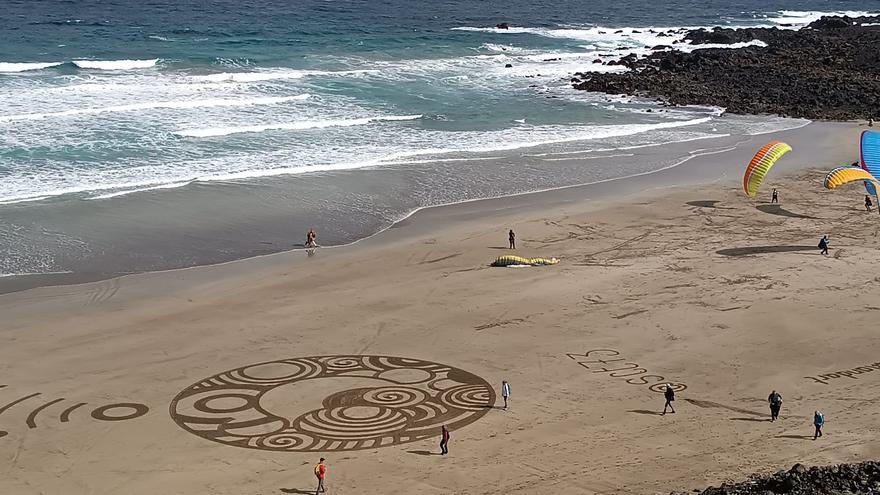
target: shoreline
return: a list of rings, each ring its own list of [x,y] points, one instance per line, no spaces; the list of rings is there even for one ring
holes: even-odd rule
[[[861,129],[856,124],[811,125],[784,138],[796,148],[775,166],[758,202],[745,198],[740,188],[743,155],[752,155],[755,143],[745,143],[732,151],[699,157],[663,173],[602,185],[422,210],[404,222],[353,247],[327,250],[310,259],[301,253],[284,253],[219,265],[133,275],[88,284],[39,288],[0,296],[3,375],[0,403],[9,404],[0,418],[0,458],[11,467],[0,482],[0,492],[107,493],[124,484],[131,495],[161,492],[200,493],[208,486],[219,495],[247,492],[274,493],[312,480],[308,467],[320,454],[331,460],[333,490],[362,493],[535,493],[549,488],[562,493],[670,493],[791,466],[848,463],[879,457],[876,395],[880,382],[871,372],[823,384],[810,378],[875,364],[873,324],[877,316],[874,273],[863,268],[880,262],[876,244],[877,212],[864,212],[862,184],[824,190],[821,171],[853,151],[847,139]],[[407,358],[456,368],[493,387],[508,379],[515,391],[509,411],[480,402],[479,419],[453,427],[450,457],[429,456],[436,439],[392,437],[382,446],[300,450],[271,442],[256,451],[183,425],[179,414],[217,424],[203,414],[220,409],[224,422],[254,420],[242,407],[252,404],[279,418],[309,417],[338,398],[381,385],[363,376],[328,377],[266,391],[243,382],[211,396],[181,400],[181,393],[213,376],[270,378],[290,369],[258,365],[294,359],[372,360],[371,356]],[[557,266],[506,270],[487,266],[498,254],[507,254],[507,227],[517,231],[517,255],[561,258]],[[830,418],[824,439],[805,441],[812,412],[818,408]],[[781,421],[769,423],[765,397],[774,388],[785,396]],[[676,414],[662,415],[661,382],[677,384]],[[553,472],[529,468],[535,458],[566,458]],[[819,255],[815,240],[825,232],[833,239],[830,256]],[[779,187],[781,205],[768,204],[770,187]],[[462,470],[476,468],[481,477],[461,476]],[[58,415],[80,405],[66,423]],[[242,427],[233,435],[265,432]],[[245,405],[237,396],[259,393]]]
[[[737,180],[738,169],[706,171],[700,163],[708,156],[730,153],[743,157],[740,162],[745,164],[764,137],[780,135],[780,139],[810,143],[826,132],[846,135],[848,129],[864,126],[862,122],[809,122],[800,126],[780,131],[738,136],[724,136],[714,139],[698,138],[666,145],[662,143],[632,146],[628,150],[651,150],[661,146],[684,147],[703,140],[716,146],[691,150],[688,155],[677,162],[658,169],[586,183],[512,194],[499,197],[473,199],[445,204],[418,207],[401,219],[371,234],[347,243],[320,247],[319,252],[325,250],[340,252],[374,242],[397,241],[402,239],[393,233],[416,223],[416,228],[406,230],[426,231],[419,225],[421,217],[427,217],[430,221],[439,223],[441,228],[450,224],[453,217],[465,216],[473,218],[476,212],[488,213],[526,208],[532,213],[547,207],[573,201],[607,201],[608,203],[596,204],[596,208],[633,201],[647,190],[663,189],[707,184],[724,180]],[[11,275],[0,277],[0,295],[47,287],[59,287],[100,282],[121,277],[189,271],[282,256],[292,257],[305,253],[305,248],[296,248],[238,258],[217,263],[198,264],[189,267],[118,273],[65,272],[41,274]],[[798,165],[790,158],[777,165],[774,173],[787,174],[810,167],[804,164]],[[691,170],[684,172],[678,170],[691,164]],[[857,152],[857,143],[853,137],[853,153]],[[652,155],[647,151],[644,156]]]

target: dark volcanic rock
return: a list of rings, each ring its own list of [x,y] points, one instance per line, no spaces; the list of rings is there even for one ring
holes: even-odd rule
[[[698,493],[702,495],[773,495],[777,494],[800,495],[850,494],[873,495],[880,494],[880,463],[871,461],[858,464],[844,464],[833,466],[808,468],[798,463],[788,471],[780,471],[773,475],[755,476],[746,482],[735,484],[724,484],[719,487],[711,487]],[[681,493],[672,495],[685,495],[685,491]]]
[[[495,28],[496,27],[498,29],[509,29],[510,26],[509,23],[504,22],[502,23],[496,24]]]
[[[653,97],[674,105],[700,104],[726,107],[729,112],[744,114],[774,114],[815,119],[848,120],[880,116],[880,26],[862,26],[880,22],[880,16],[855,18],[825,17],[798,31],[770,28],[694,30],[687,33],[685,39],[692,44],[720,43],[729,44],[760,40],[768,46],[751,46],[733,49],[704,49],[686,53],[675,50],[656,52],[644,58],[631,55],[607,65],[623,65],[631,70],[625,73],[583,74],[575,88],[590,91]]]

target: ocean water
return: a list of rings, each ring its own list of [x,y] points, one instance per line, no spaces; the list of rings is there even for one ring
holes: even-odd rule
[[[284,229],[320,225],[324,244],[345,243],[375,232],[419,207],[563,186],[645,172],[669,166],[675,158],[651,163],[621,161],[629,147],[765,132],[799,126],[804,122],[768,117],[727,117],[717,108],[661,108],[649,101],[584,93],[569,88],[573,73],[620,70],[600,63],[681,39],[684,27],[721,25],[799,27],[827,12],[864,13],[878,9],[876,0],[828,1],[575,1],[297,1],[268,0],[172,1],[5,1],[0,24],[0,266],[0,274],[99,271],[113,258],[115,272],[178,267],[281,249],[293,234],[275,235],[260,249],[230,239],[270,218],[291,217]],[[162,245],[144,240],[183,233],[196,238],[187,253],[164,254]],[[219,224],[213,216],[232,206],[249,210]],[[512,29],[494,29],[497,22],[510,22]],[[236,195],[248,196],[250,202],[234,203]],[[184,198],[200,197],[197,208]]]

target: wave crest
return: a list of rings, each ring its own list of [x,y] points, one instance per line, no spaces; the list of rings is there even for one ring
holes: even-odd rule
[[[72,63],[78,67],[84,69],[113,70],[127,70],[149,68],[154,66],[158,63],[159,59],[149,59],[145,60],[111,60],[107,61],[97,60],[74,60]]]
[[[420,119],[423,115],[407,115],[403,116],[389,116],[339,120],[328,120],[308,121],[289,123],[268,124],[248,126],[189,129],[174,131],[174,134],[185,137],[214,137],[245,133],[255,133],[273,130],[300,130],[317,129],[333,127],[349,127],[385,121],[403,121]]]
[[[43,63],[39,62],[27,63],[20,63],[0,62],[0,73],[13,73],[44,69],[57,66],[62,65],[62,62],[49,62]]]

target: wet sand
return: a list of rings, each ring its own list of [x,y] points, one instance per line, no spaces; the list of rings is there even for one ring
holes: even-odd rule
[[[821,188],[822,171],[853,159],[857,125],[812,125],[783,137],[795,148],[765,185],[780,188],[780,206],[744,198],[739,183],[744,157],[758,147],[747,143],[730,151],[701,156],[666,172],[595,186],[424,210],[385,233],[348,248],[286,253],[210,267],[127,276],[88,284],[38,288],[0,296],[0,377],[0,493],[304,493],[314,488],[313,465],[321,455],[328,459],[327,493],[670,493],[793,465],[865,460],[880,456],[876,419],[880,374],[876,353],[878,235],[880,214],[864,212],[861,184],[829,192]],[[511,269],[487,267],[497,255],[506,254],[507,228],[517,231],[520,255],[561,257],[555,267]],[[509,411],[483,407],[497,396],[502,378],[514,388]],[[675,414],[660,415],[664,401],[658,385],[669,382],[678,389]],[[780,422],[770,423],[766,397],[775,388],[785,397]],[[436,456],[440,422],[453,424],[449,457]],[[811,414],[817,408],[826,414],[825,437],[812,442]],[[817,240],[827,232],[832,240],[830,257],[818,255]],[[285,435],[272,437],[284,420],[293,420]],[[756,145],[778,136],[755,136]]]

